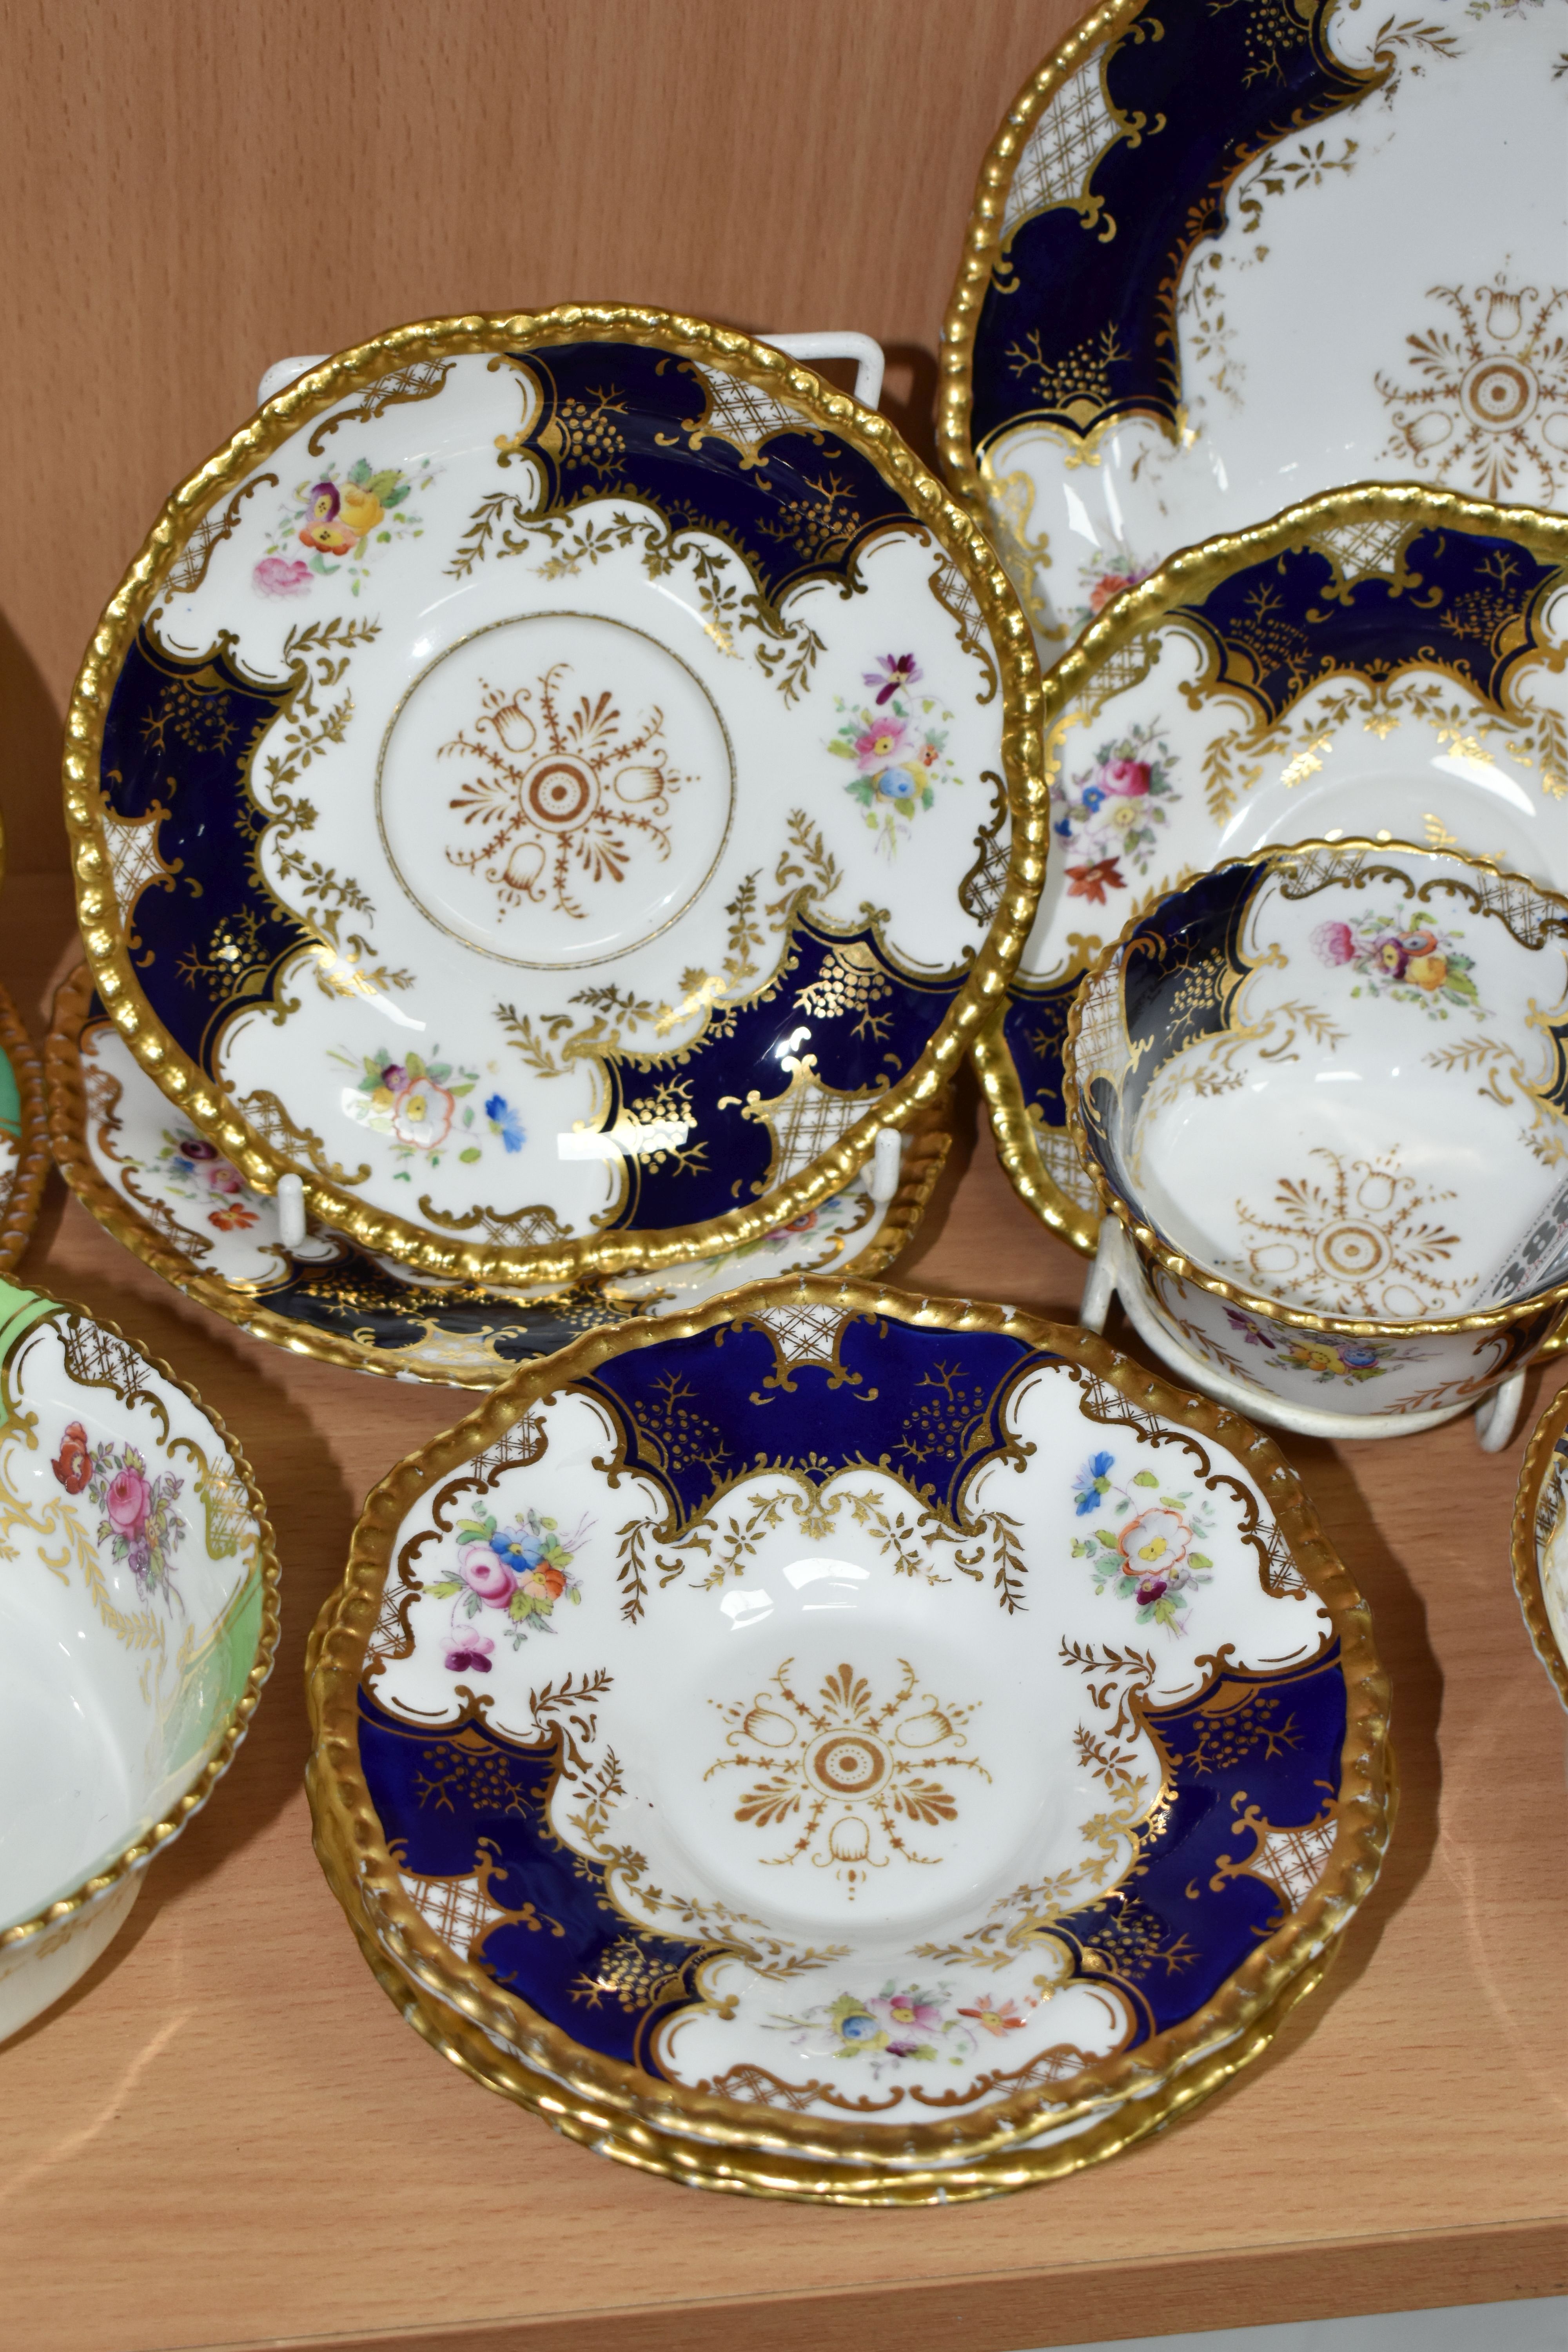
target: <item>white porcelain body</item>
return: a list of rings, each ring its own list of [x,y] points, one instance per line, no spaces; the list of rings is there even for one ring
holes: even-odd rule
[[[608,1483],[619,1433],[594,1398],[570,1389],[538,1407],[533,1463],[431,1490],[397,1528],[398,1605],[370,1653],[376,1706],[434,1735],[463,1720],[482,1689],[488,1737],[535,1743],[560,1703],[549,1692],[585,1690],[550,1803],[550,1825],[567,1849],[607,1874],[616,1908],[654,1937],[698,1934],[752,1950],[703,1962],[704,2002],[658,2029],[651,2049],[667,2079],[692,2085],[737,2084],[752,2067],[784,2077],[795,2113],[835,2115],[838,2077],[960,2114],[994,2095],[998,2046],[1013,2070],[1110,2056],[1137,2023],[1114,1981],[1074,1976],[1064,1946],[1019,1926],[1047,1882],[1058,1913],[1125,1880],[1163,1782],[1149,1732],[1129,1724],[1110,1783],[1072,1649],[1124,1634],[1154,1642],[1145,1699],[1156,1706],[1201,1694],[1222,1640],[1242,1673],[1303,1666],[1323,1653],[1327,1615],[1292,1583],[1265,1589],[1254,1527],[1268,1521],[1268,1502],[1237,1461],[1197,1496],[1156,1440],[1086,1424],[1078,1381],[1062,1365],[1028,1377],[1011,1397],[1006,1424],[1022,1453],[980,1470],[965,1502],[970,1524],[989,1527],[961,1573],[933,1535],[888,1541],[915,1499],[899,1480],[866,1468],[828,1478],[813,1499],[786,1472],[741,1477],[711,1516],[664,1545],[665,1496],[624,1468]],[[1192,1565],[1141,1612],[1113,1605],[1067,1536],[1091,1504]],[[499,1574],[485,1522],[555,1566],[542,1643],[529,1616],[515,1623],[516,1577]],[[1008,1542],[1029,1562],[1026,1604],[1015,1614],[1000,1604],[996,1580]],[[434,1924],[450,1915],[450,1882],[405,1875],[410,1899]],[[633,1612],[614,1559],[641,1562],[647,1602]],[[930,1985],[900,2027],[903,1985]]]
[[[1517,878],[1438,853],[1344,844],[1228,867],[1163,901],[1085,983],[1072,1069],[1086,1152],[1131,1214],[1183,1262],[1234,1287],[1235,1297],[1187,1276],[1140,1237],[1153,1315],[1183,1345],[1229,1376],[1300,1406],[1383,1416],[1457,1410],[1520,1369],[1553,1328],[1557,1308],[1531,1303],[1568,1275],[1568,1122],[1557,1034],[1568,1029],[1568,906]],[[1514,1310],[1490,1327],[1425,1331],[1422,1327]]]
[[[369,1244],[438,1273],[566,1276],[620,1232],[732,1231],[756,1199],[795,1186],[781,1216],[813,1204],[804,1187],[851,1129],[870,1151],[879,1102],[920,1066],[991,935],[1007,851],[1004,734],[1019,718],[971,583],[894,457],[841,416],[841,446],[801,410],[713,364],[600,337],[510,352],[499,347],[428,360],[416,392],[391,373],[342,415],[310,415],[233,489],[222,530],[200,521],[115,675],[103,753],[168,737],[166,800],[148,815],[152,770],[110,768],[110,806],[91,814],[122,927],[180,918],[180,942],[99,976],[162,1071],[201,1066],[218,1100],[186,1084],[254,1175],[290,1164]],[[255,845],[241,881],[184,832],[216,764]],[[811,478],[793,505],[787,450]],[[173,956],[190,986],[158,995]],[[620,364],[621,392],[592,389]]]
[[[1147,618],[1108,623],[1077,652],[1046,747],[1052,797],[1052,856],[996,1045],[981,1047],[1023,1099],[1005,1159],[1026,1162],[1041,1214],[1092,1248],[1099,1202],[1071,1146],[1062,1093],[1061,1038],[1076,982],[1142,906],[1227,860],[1302,840],[1362,835],[1461,848],[1559,890],[1568,890],[1568,593],[1562,585],[1563,548],[1485,510],[1437,511],[1374,501],[1364,515],[1305,509],[1258,548],[1195,550],[1140,593],[1153,601]],[[1466,635],[1468,614],[1496,585],[1491,565],[1508,570],[1515,583],[1491,647]],[[1451,1036],[1464,1008],[1441,997]]]
[[[0,1782],[7,1791],[0,1838],[0,2032],[14,2031],[65,1990],[98,1955],[129,1909],[146,1859],[189,1808],[184,1802],[235,1735],[235,1716],[262,1650],[267,1599],[260,1531],[234,1458],[202,1409],[129,1346],[72,1310],[47,1307],[29,1322],[30,1295],[4,1292],[7,1421],[0,1437],[0,1537],[11,1555],[0,1590]]]
[[[290,1250],[281,1243],[278,1199],[249,1187],[241,1173],[212,1150],[183,1113],[164,1097],[112,1025],[101,1020],[83,1031],[79,1047],[89,1110],[85,1139],[97,1171],[133,1212],[147,1218],[197,1271],[261,1297],[291,1279],[296,1270],[331,1264],[342,1255],[342,1241],[329,1231],[314,1230]],[[626,1272],[613,1277],[615,1292],[637,1300],[640,1311],[658,1316],[683,1310],[740,1282],[798,1271],[832,1271],[873,1244],[891,1204],[872,1199],[868,1171],[795,1222],[747,1243],[650,1274]],[[383,1259],[380,1267],[391,1279],[413,1290],[440,1286],[392,1259]],[[549,1296],[549,1286],[494,1293],[497,1301]]]
[[[26,1945],[0,1948],[0,2043],[21,2030],[70,1990],[110,1944],[130,1914],[144,1881],[145,1872],[138,1869],[112,1882],[106,1891]]]

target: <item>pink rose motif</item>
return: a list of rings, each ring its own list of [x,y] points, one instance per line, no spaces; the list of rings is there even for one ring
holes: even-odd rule
[[[1310,943],[1322,961],[1329,966],[1341,966],[1354,961],[1354,940],[1350,926],[1342,920],[1329,920],[1320,925],[1310,935]]]
[[[395,1097],[391,1112],[394,1131],[399,1141],[428,1151],[441,1144],[449,1130],[455,1109],[455,1098],[448,1090],[426,1077],[405,1084]]]
[[[459,1557],[458,1572],[462,1581],[486,1605],[505,1608],[519,1582],[515,1572],[487,1546],[468,1547]]]
[[[110,1523],[118,1533],[132,1540],[140,1535],[145,1523],[151,1500],[151,1491],[147,1481],[132,1468],[122,1468],[110,1483],[106,1494],[106,1509]]]
[[[303,561],[268,556],[258,562],[253,571],[253,584],[259,593],[276,597],[297,597],[308,593],[310,586],[310,573],[309,564]]]
[[[1146,795],[1150,789],[1151,770],[1148,763],[1128,759],[1121,759],[1108,763],[1102,774],[1102,787],[1108,794],[1130,798]]]
[[[901,752],[907,730],[904,721],[890,713],[877,719],[855,740],[854,749],[857,761],[862,772],[875,772],[896,760]]]
[[[245,1181],[241,1173],[226,1161],[216,1160],[207,1164],[206,1178],[209,1192],[231,1196],[244,1190]]]

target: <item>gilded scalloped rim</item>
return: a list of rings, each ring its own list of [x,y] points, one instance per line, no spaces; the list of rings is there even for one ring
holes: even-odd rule
[[[351,1874],[318,1830],[315,1847],[324,1873],[347,1914],[366,1964],[402,2016],[430,2045],[481,2084],[540,2116],[563,2136],[628,2168],[686,2186],[774,2200],[872,2208],[971,2202],[1023,2189],[1103,2161],[1187,2114],[1264,2052],[1296,2005],[1320,1985],[1339,1954],[1343,1930],[1289,1981],[1262,2016],[1225,2046],[1201,2056],[1190,2068],[1054,2148],[1004,2148],[972,2164],[901,2171],[845,2162],[825,2170],[798,2157],[764,2157],[741,2147],[717,2151],[637,2120],[614,2117],[574,2101],[457,2012],[437,2002],[394,1963],[356,1904]]]
[[[459,1373],[447,1365],[422,1370],[416,1349],[382,1350],[298,1322],[266,1306],[265,1299],[226,1283],[175,1249],[107,1182],[91,1157],[78,1041],[94,983],[90,967],[81,964],[57,991],[44,1059],[47,1100],[47,1143],[70,1191],[106,1232],[173,1286],[247,1332],[295,1354],[387,1378],[487,1391],[510,1374],[500,1364],[489,1380],[479,1370]],[[881,1272],[911,1244],[951,1148],[952,1089],[948,1085],[932,1102],[916,1110],[906,1126],[900,1189],[875,1236],[845,1270],[863,1280]]]
[[[38,1050],[7,992],[0,987],[0,1048],[16,1074],[20,1105],[20,1129],[16,1174],[0,1217],[0,1275],[9,1275],[20,1261],[32,1234],[51,1161],[46,1109],[43,1068]]]
[[[942,466],[955,497],[983,530],[991,528],[990,504],[973,457],[969,432],[973,345],[980,312],[999,247],[1006,199],[1020,151],[1044,106],[1096,47],[1113,37],[1145,5],[1145,0],[1109,0],[1081,19],[1022,86],[985,154],[975,187],[959,272],[942,327],[936,436]],[[1095,436],[1080,446],[1086,454]]]
[[[1568,1387],[1565,1383],[1552,1401],[1535,1425],[1522,1463],[1511,1532],[1511,1561],[1513,1580],[1524,1622],[1537,1656],[1550,1676],[1564,1708],[1568,1710],[1568,1659],[1560,1648],[1546,1609],[1535,1530],[1541,1492],[1557,1440],[1568,1425]]]
[[[132,1347],[150,1369],[195,1404],[227,1452],[242,1481],[258,1532],[258,1561],[262,1576],[262,1613],[255,1657],[242,1693],[230,1712],[217,1750],[165,1816],[127,1846],[110,1864],[32,1917],[0,1928],[0,1954],[7,1954],[85,1908],[134,1870],[143,1867],[185,1827],[228,1769],[245,1738],[275,1661],[280,1628],[279,1570],[272,1528],[248,1462],[218,1413],[205,1403],[196,1389],[121,1329],[120,1325],[36,1285],[27,1286],[33,1296],[95,1325]]]
[[[1400,1321],[1347,1318],[1252,1294],[1169,1245],[1111,1183],[1089,1151],[1078,1105],[1076,1053],[1086,987],[1103,975],[1135,931],[1169,901],[1183,895],[1189,883],[1164,893],[1131,919],[1089,968],[1070,1007],[1063,1049],[1064,1091],[1073,1143],[1107,1210],[1113,1214],[1145,1259],[1152,1258],[1167,1272],[1258,1317],[1303,1329],[1391,1339],[1448,1336],[1476,1330],[1500,1329],[1568,1301],[1568,1279],[1525,1299],[1467,1316]],[[1262,867],[1313,851],[1366,851],[1372,855],[1459,863],[1486,873],[1504,873],[1495,861],[1455,848],[1436,849],[1403,842],[1347,836],[1332,843],[1316,838],[1290,845],[1269,845],[1258,851],[1226,859],[1215,872],[1245,866]],[[1568,919],[1568,897],[1521,877],[1539,897],[1558,906]]]
[[[341,353],[293,382],[173,493],[96,628],[73,691],[65,730],[64,801],[81,934],[103,1003],[144,1068],[258,1190],[269,1192],[283,1171],[300,1175],[309,1213],[374,1253],[394,1256],[424,1271],[490,1286],[571,1280],[595,1269],[655,1268],[741,1243],[795,1217],[842,1187],[868,1156],[882,1126],[898,1127],[939,1093],[991,1005],[1002,998],[1028,934],[1046,867],[1049,798],[1041,776],[1040,680],[1031,629],[986,538],[883,418],[830,387],[816,372],[747,334],[647,307],[565,305],[534,313],[486,313],[414,323]],[[1011,817],[1010,861],[1002,902],[957,997],[916,1063],[827,1153],[758,1202],[697,1223],[512,1249],[442,1238],[388,1213],[374,1212],[308,1169],[296,1169],[262,1139],[163,1029],[142,1001],[110,875],[97,782],[107,709],[121,659],[195,520],[306,421],[415,360],[584,341],[629,341],[713,364],[800,410],[867,456],[970,581],[996,657],[1003,704],[1002,761]]]
[[[458,1425],[405,1459],[370,1495],[354,1532],[345,1580],[324,1605],[307,1647],[306,1679],[313,1741],[306,1776],[319,1854],[332,1881],[331,1857],[344,1858],[338,1893],[352,1918],[370,1897],[383,1924],[380,1932],[396,1969],[551,2083],[537,2103],[552,2122],[569,2112],[626,2117],[658,2131],[661,2112],[679,2114],[681,2138],[826,2163],[876,2166],[891,2150],[980,2163],[1045,2122],[1068,2122],[1110,2099],[1146,2095],[1256,2025],[1294,1979],[1338,1937],[1375,1881],[1392,1824],[1393,1776],[1387,1728],[1388,1681],[1375,1655],[1369,1610],[1327,1541],[1298,1477],[1272,1443],[1244,1420],[1121,1358],[1097,1336],[990,1304],[924,1297],[860,1283],[787,1279],[749,1286],[688,1315],[585,1334],[543,1366],[524,1368]],[[1310,1589],[1328,1610],[1341,1642],[1349,1714],[1342,1758],[1340,1827],[1328,1866],[1310,1895],[1194,2015],[1142,2046],[1083,2070],[1065,2101],[1023,2092],[962,2119],[914,2126],[827,2123],[690,2091],[590,2053],[441,1942],[405,1896],[358,1761],[358,1679],[403,1519],[427,1488],[495,1442],[543,1397],[616,1355],[681,1339],[784,1301],[828,1304],[928,1328],[1002,1332],[1088,1365],[1132,1402],[1217,1443],[1252,1472]]]
[[[1418,486],[1363,483],[1331,491],[1286,509],[1240,532],[1215,535],[1173,554],[1142,583],[1118,595],[1046,676],[1039,723],[1043,745],[1069,705],[1082,694],[1100,663],[1176,606],[1201,598],[1234,570],[1266,560],[1338,527],[1369,520],[1388,520],[1513,538],[1544,560],[1568,568],[1568,519],[1522,507],[1502,507],[1457,493],[1427,490]],[[1088,1255],[1095,1250],[1100,1221],[1067,1197],[1047,1172],[1003,1030],[1007,1006],[1003,1002],[989,1013],[972,1046],[999,1156],[1018,1194],[1043,1223]],[[1290,1319],[1271,1307],[1268,1314]]]

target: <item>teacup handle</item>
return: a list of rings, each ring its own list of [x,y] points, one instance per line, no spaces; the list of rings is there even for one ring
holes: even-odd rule
[[[879,407],[885,370],[885,358],[881,346],[865,332],[826,331],[797,333],[763,334],[759,339],[789,355],[807,360],[845,359],[857,362],[855,398],[870,410]]]
[[[852,331],[823,331],[796,333],[768,334],[759,338],[792,357],[806,359],[847,359],[857,362],[855,397],[864,405],[874,410],[879,405],[886,362],[881,347],[867,334]],[[330,353],[289,356],[267,367],[258,385],[258,406],[263,405],[302,374],[323,362]]]

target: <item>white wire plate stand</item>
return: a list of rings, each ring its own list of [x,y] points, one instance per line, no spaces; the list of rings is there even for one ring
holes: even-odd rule
[[[1096,1256],[1086,1280],[1079,1318],[1083,1328],[1102,1333],[1113,1299],[1118,1297],[1138,1337],[1186,1383],[1247,1417],[1303,1435],[1333,1440],[1369,1440],[1410,1435],[1449,1421],[1470,1409],[1468,1402],[1421,1412],[1351,1414],[1304,1404],[1290,1405],[1261,1388],[1224,1372],[1183,1345],[1158,1317],[1132,1244],[1115,1218],[1108,1215],[1101,1223]],[[1521,1368],[1484,1396],[1475,1407],[1476,1435],[1481,1451],[1501,1452],[1513,1434],[1521,1405],[1526,1374]]]

